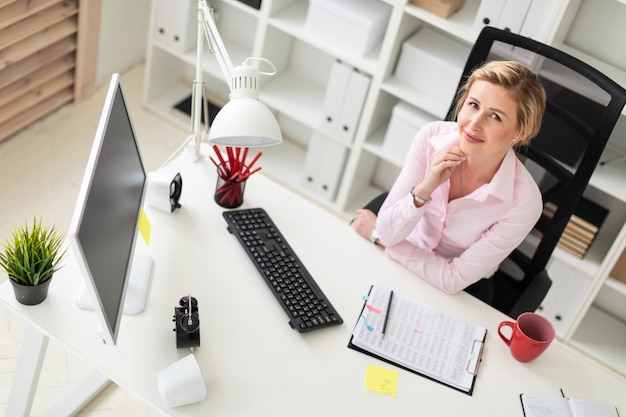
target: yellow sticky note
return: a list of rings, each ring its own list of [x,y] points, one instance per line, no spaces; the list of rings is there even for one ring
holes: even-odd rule
[[[380,367],[368,364],[366,374],[365,385],[368,390],[395,397],[397,392],[398,377],[399,373],[395,370]]]
[[[149,245],[151,230],[151,225],[145,212],[142,207],[140,211],[138,222],[138,228],[146,244]]]

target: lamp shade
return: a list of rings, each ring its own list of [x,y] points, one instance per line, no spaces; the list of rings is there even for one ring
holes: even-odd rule
[[[247,147],[257,147],[274,145],[282,143],[282,136],[280,128],[272,112],[261,102],[256,98],[233,98],[221,109],[215,117],[209,130],[208,139],[211,143],[224,146]]]
[[[259,70],[246,61],[242,64],[233,69],[230,88],[230,101],[218,112],[211,125],[208,137],[209,142],[219,145],[241,147],[255,147],[275,145],[282,142],[282,137],[279,125],[271,111],[259,100]]]

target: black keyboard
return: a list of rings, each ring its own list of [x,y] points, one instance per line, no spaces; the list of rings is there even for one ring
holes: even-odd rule
[[[228,225],[229,232],[235,235],[289,317],[290,326],[302,333],[343,323],[342,319],[290,246],[267,213],[262,208],[253,208],[227,211],[222,214]]]

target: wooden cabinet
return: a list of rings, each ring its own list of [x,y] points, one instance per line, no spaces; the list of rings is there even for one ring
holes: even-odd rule
[[[2,0],[0,4],[0,140],[5,139],[31,123],[72,100],[79,100],[91,92],[95,84],[95,75],[100,7],[100,0],[93,0]]]
[[[263,0],[258,10],[236,0],[213,0],[209,2],[216,12],[218,26],[235,66],[251,55],[269,59],[278,70],[274,77],[262,77],[261,99],[276,113],[285,139],[283,145],[264,149],[261,163],[265,174],[345,217],[347,222],[356,210],[393,183],[403,161],[385,150],[384,139],[396,104],[405,103],[436,119],[444,118],[450,100],[441,100],[397,77],[396,72],[405,41],[423,28],[469,49],[485,22],[513,30],[546,43],[553,44],[591,64],[626,87],[626,70],[623,66],[624,54],[612,48],[625,48],[620,38],[626,18],[626,5],[616,0],[526,0],[513,3],[526,5],[523,13],[491,13],[506,2],[490,0],[465,0],[463,8],[446,20],[403,0],[376,0],[389,10],[385,31],[372,50],[361,54],[325,40],[329,36],[317,36],[306,29],[307,11],[316,0]],[[626,374],[626,313],[620,311],[626,303],[625,285],[608,276],[626,244],[626,166],[626,162],[598,167],[585,196],[611,210],[594,243],[584,258],[579,259],[559,249],[554,254],[550,271],[557,284],[543,309],[558,326],[559,335]],[[148,108],[177,123],[186,123],[172,109],[173,105],[190,94],[195,72],[195,47],[184,48],[161,39],[164,14],[160,12],[171,0],[153,0],[152,24],[148,44],[144,101]],[[329,93],[344,96],[333,91],[333,69],[338,61],[370,79],[362,105],[359,121],[350,139],[325,127],[325,105]],[[336,193],[318,193],[306,184],[313,151],[320,155],[319,143],[326,141],[341,149],[341,166],[330,169],[336,177]],[[205,49],[203,68],[209,97],[218,105],[227,102],[228,89],[215,60]],[[603,159],[626,154],[626,116],[622,116]],[[195,0],[183,0],[178,5],[195,9]],[[320,165],[335,163],[321,158]],[[606,334],[597,340],[589,334]],[[445,59],[445,51],[441,51],[437,59]],[[415,65],[429,65],[433,62],[419,62]],[[559,288],[567,288],[567,292],[559,294]],[[609,35],[597,27],[607,28]]]

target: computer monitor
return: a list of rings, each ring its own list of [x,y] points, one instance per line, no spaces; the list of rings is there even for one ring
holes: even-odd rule
[[[122,314],[137,314],[143,312],[152,268],[152,261],[138,232],[138,224],[147,184],[147,177],[121,85],[119,74],[114,74],[111,80],[73,215],[68,234],[70,245],[81,271],[83,279],[77,302],[80,307],[95,310],[99,324],[98,330],[104,343],[116,345]]]

